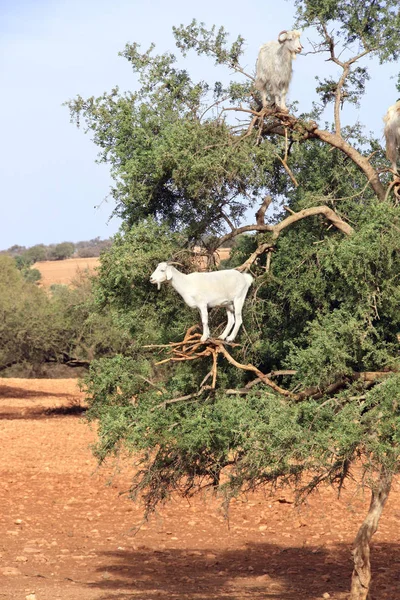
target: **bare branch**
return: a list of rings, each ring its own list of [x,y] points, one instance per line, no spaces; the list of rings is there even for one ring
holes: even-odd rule
[[[237,270],[241,272],[243,271],[247,271],[260,255],[262,255],[265,251],[272,250],[274,246],[274,243],[264,243],[259,246],[250,256],[246,261],[236,268]]]
[[[350,158],[364,173],[367,178],[369,183],[379,200],[384,201],[385,197],[385,189],[379,179],[378,174],[369,162],[368,158],[362,155],[339,135],[324,130],[316,129],[312,132],[312,136],[321,140],[340,150]]]
[[[295,222],[307,217],[320,214],[325,216],[338,229],[347,235],[351,235],[354,231],[352,227],[340,218],[334,210],[329,208],[328,206],[322,205],[323,206],[312,207],[293,214],[276,225],[264,224],[253,224],[240,227],[229,233],[221,237],[218,242],[218,247],[227,241],[240,234],[251,231],[266,232],[271,232],[274,240],[278,238],[282,230]],[[268,245],[263,249],[267,249]]]
[[[256,217],[256,221],[257,225],[264,225],[265,223],[265,214],[269,207],[272,201],[272,197],[268,194],[264,199],[262,204],[258,210],[255,215]]]
[[[227,96],[216,101],[205,109],[203,113],[199,116],[199,121],[202,121],[203,118],[208,111],[217,106],[228,99],[229,97]]]
[[[227,215],[222,211],[221,210],[221,215],[223,219],[224,219],[231,229],[233,232],[236,229],[234,225]]]
[[[281,162],[295,186],[296,188],[299,185],[287,163],[286,160],[279,156],[279,154],[276,154],[277,157]]]
[[[263,383],[281,395],[288,398],[296,398],[296,396],[289,391],[282,388],[275,384],[268,376],[263,374],[258,368],[253,365],[249,364],[245,365],[240,363],[233,358],[226,349],[222,343],[217,340],[212,341],[218,344],[219,353],[220,351],[229,362],[238,368],[244,370],[250,371],[256,373]]]
[[[322,214],[338,229],[349,236],[354,232],[353,228],[339,217],[335,211],[327,206],[323,206],[311,207],[291,215],[273,227],[273,239],[277,238],[283,229],[284,229],[293,223],[307,217]]]

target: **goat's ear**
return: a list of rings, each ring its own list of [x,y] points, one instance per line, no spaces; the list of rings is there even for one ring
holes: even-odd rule
[[[167,265],[166,272],[165,270],[166,278],[168,281],[172,279],[172,270],[170,265]]]

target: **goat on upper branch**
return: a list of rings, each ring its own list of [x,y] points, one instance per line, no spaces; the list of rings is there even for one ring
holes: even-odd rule
[[[162,282],[170,281],[175,290],[180,294],[188,306],[199,309],[201,316],[203,328],[202,343],[210,337],[208,322],[208,309],[213,307],[222,306],[226,308],[228,322],[226,328],[218,339],[230,341],[234,340],[242,323],[242,308],[249,288],[253,280],[251,275],[234,270],[224,270],[212,272],[195,272],[188,274],[182,273],[170,264],[166,262],[160,262],[150,278],[150,282],[157,285],[159,290]]]
[[[385,126],[384,129],[384,133],[386,141],[386,157],[391,161],[391,165],[394,172],[396,175],[398,173],[397,166],[397,162],[400,152],[400,98],[394,105],[390,106],[384,117]]]
[[[296,30],[290,31],[282,31],[278,37],[278,41],[270,41],[260,47],[256,67],[256,77],[255,86],[260,92],[264,109],[267,105],[267,95],[272,104],[284,111],[287,111],[286,105],[285,101],[292,75],[292,61],[296,58],[296,54],[300,53],[303,48],[300,41],[301,32]]]

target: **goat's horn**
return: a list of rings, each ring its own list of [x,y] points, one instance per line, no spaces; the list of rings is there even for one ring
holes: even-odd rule
[[[168,263],[166,264],[171,265],[178,265],[183,267],[184,266],[183,264],[178,262],[168,261]]]
[[[280,32],[278,36],[278,38],[283,34],[288,32],[286,31],[288,30],[284,30]]]

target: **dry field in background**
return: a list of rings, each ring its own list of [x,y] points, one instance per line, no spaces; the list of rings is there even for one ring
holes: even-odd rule
[[[54,284],[64,284],[68,286],[79,273],[87,270],[94,274],[99,264],[99,258],[72,258],[70,259],[55,261],[46,261],[35,263],[32,267],[39,270],[42,276],[40,284],[45,287],[49,287]],[[223,260],[229,257],[230,250],[227,248],[218,250],[218,260]]]
[[[110,465],[99,470],[88,446],[96,440],[96,431],[83,420],[77,408],[84,398],[75,380],[0,379],[0,598],[7,600],[234,600],[313,600],[325,598],[345,600],[351,573],[351,544],[369,502],[367,498],[350,483],[339,500],[331,489],[325,487],[300,508],[294,506],[290,492],[284,491],[271,498],[258,491],[232,503],[228,522],[219,510],[219,503],[210,493],[187,502],[175,497],[135,534],[135,528],[141,520],[142,509],[126,497],[132,460],[121,460],[116,470]],[[372,596],[375,600],[397,600],[400,596],[400,549],[399,545],[400,487],[397,479],[374,540],[372,554],[373,581]]]
[[[48,287],[54,284],[63,284],[68,285],[79,273],[88,270],[93,273],[99,264],[99,258],[74,258],[57,261],[44,261],[33,264],[33,267],[39,270],[42,276],[40,284],[46,287]]]

